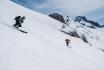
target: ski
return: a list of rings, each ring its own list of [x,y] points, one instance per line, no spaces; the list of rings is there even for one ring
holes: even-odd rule
[[[18,29],[14,27],[15,29],[23,33],[29,33],[23,30],[18,28]]]
[[[23,33],[29,33],[27,31],[17,28],[16,28],[5,23],[2,23],[6,26],[12,28],[19,31]]]

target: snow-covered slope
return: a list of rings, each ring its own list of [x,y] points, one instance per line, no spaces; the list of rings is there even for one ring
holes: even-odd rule
[[[61,27],[61,23],[48,17],[48,16],[35,12],[32,11],[18,5],[8,0],[0,0],[0,70],[104,70],[104,53],[94,47],[90,47],[90,45],[86,43],[84,43],[81,39],[73,37],[72,37],[61,32],[59,30]],[[29,34],[25,34],[13,29],[12,28],[7,26],[8,25],[12,26],[15,22],[14,19],[15,16],[19,16],[17,15],[26,16],[26,19],[23,25],[22,29],[26,30],[28,33]],[[73,48],[71,49],[66,47],[64,41],[65,38],[70,38],[71,40],[71,44],[69,45]]]
[[[104,46],[103,40],[104,42],[104,28],[100,27],[102,28],[99,27],[98,29],[98,27],[94,28],[87,27],[87,26],[77,22],[71,21],[70,25],[66,26],[68,25],[64,25],[64,26],[65,27],[60,30],[67,32],[65,33],[69,33],[70,36],[70,32],[76,32],[77,33],[79,38],[83,37],[81,36],[83,35],[86,39],[89,44],[93,47],[95,47],[99,49],[104,49],[103,44]],[[86,22],[84,22],[84,24],[89,24]]]

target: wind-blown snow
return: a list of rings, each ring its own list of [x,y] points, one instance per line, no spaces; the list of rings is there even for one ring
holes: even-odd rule
[[[88,44],[83,42],[82,40],[78,38],[72,37],[61,32],[59,30],[61,27],[62,23],[59,22],[47,16],[30,10],[20,6],[8,0],[0,0],[0,70],[104,70],[104,53],[94,47],[92,47]],[[14,18],[15,16],[19,16],[17,15],[26,16],[26,19],[23,25],[22,29],[28,32],[28,34],[25,34],[11,28],[7,26],[7,24],[11,26],[15,23]],[[69,45],[73,48],[71,49],[66,47],[65,44],[64,40],[65,38],[70,38],[71,40],[71,44]],[[102,38],[104,37],[102,34]],[[100,30],[104,31],[103,29]],[[100,41],[103,42],[104,40]],[[102,47],[104,46],[102,45],[101,45]],[[100,45],[99,43],[98,46]]]

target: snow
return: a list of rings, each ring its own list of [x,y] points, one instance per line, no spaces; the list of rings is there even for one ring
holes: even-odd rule
[[[104,70],[104,53],[98,49],[94,48],[97,47],[100,48],[98,47],[104,48],[103,45],[104,38],[103,34],[100,34],[101,35],[102,35],[101,39],[95,46],[95,47],[92,47],[88,44],[83,42],[81,39],[70,36],[60,32],[60,29],[62,25],[63,24],[47,16],[37,12],[35,12],[23,7],[16,4],[11,1],[7,0],[0,0],[0,41],[0,70]],[[7,24],[11,26],[15,23],[14,18],[15,16],[19,16],[17,15],[26,16],[26,19],[23,25],[22,29],[28,32],[28,34],[25,34],[9,27],[4,24]],[[66,47],[64,42],[65,38],[70,38],[71,40],[71,44],[69,45],[73,48],[71,49]],[[95,31],[102,33],[101,31],[104,31],[103,29],[100,29]],[[71,28],[75,28],[77,26],[74,24],[72,24],[73,27]],[[96,40],[90,42],[96,42]],[[95,32],[98,36],[99,33],[97,33]],[[80,31],[83,29],[79,29]],[[92,33],[93,35],[94,31],[93,29],[93,33]],[[94,35],[96,36],[95,33]],[[100,43],[101,42],[103,43]]]

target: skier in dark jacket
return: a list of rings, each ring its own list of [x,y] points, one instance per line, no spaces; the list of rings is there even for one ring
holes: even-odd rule
[[[18,16],[16,18],[15,16],[15,21],[16,21],[14,25],[12,25],[16,28],[22,27],[22,25],[21,25],[24,21],[25,17],[23,16],[24,17]]]
[[[69,39],[65,39],[66,45],[69,47],[70,40]]]
[[[20,23],[21,16],[17,16],[16,18],[15,16],[15,21],[16,21],[14,25],[12,25],[16,28],[21,27],[21,21]]]

